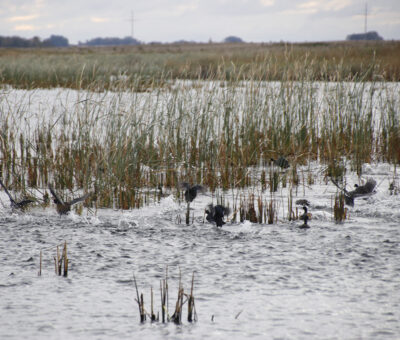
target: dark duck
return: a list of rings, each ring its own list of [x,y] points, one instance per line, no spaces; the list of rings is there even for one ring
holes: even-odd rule
[[[340,187],[338,183],[333,179],[331,178],[332,182],[344,193],[345,204],[352,207],[354,206],[354,199],[360,197],[364,197],[369,196],[375,193],[376,181],[372,178],[368,178],[366,183],[363,185],[359,185],[355,184],[355,189],[351,191],[347,191],[346,188],[344,188]]]
[[[12,210],[13,209],[20,210],[24,210],[27,206],[29,204],[34,202],[33,200],[29,199],[25,199],[20,201],[16,201],[11,195],[2,181],[0,179],[0,184],[3,188],[10,200]]]
[[[186,190],[185,191],[184,194],[186,202],[190,203],[191,202],[196,198],[198,192],[204,193],[205,192],[205,188],[201,185],[195,185],[191,186],[189,183],[185,182],[184,182],[180,184],[181,188]]]
[[[305,222],[303,224],[299,226],[299,228],[304,229],[306,229],[310,227],[308,224],[308,220],[310,219],[310,215],[306,206],[303,206],[304,213],[298,218],[303,221]]]
[[[271,160],[274,164],[275,165],[281,167],[281,168],[286,169],[290,167],[288,160],[282,156],[281,156],[277,159],[271,158]]]
[[[66,214],[71,211],[71,207],[75,204],[82,201],[86,200],[90,195],[90,193],[87,194],[83,196],[72,200],[68,202],[64,202],[56,193],[51,185],[49,185],[49,189],[53,197],[53,201],[56,205],[56,209],[59,214],[62,215]]]
[[[221,205],[218,205],[214,206],[211,204],[205,209],[206,217],[207,221],[211,223],[215,223],[218,227],[222,227],[225,223],[223,220],[224,216],[225,216],[229,215],[230,211],[230,209]]]

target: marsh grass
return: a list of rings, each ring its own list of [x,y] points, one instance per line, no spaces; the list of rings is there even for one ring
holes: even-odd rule
[[[174,190],[179,198],[178,182],[203,183],[213,194],[216,190],[247,189],[267,190],[272,194],[289,185],[296,195],[302,180],[312,185],[312,178],[299,174],[297,167],[315,161],[328,165],[326,175],[338,178],[346,175],[341,160],[346,159],[357,174],[362,175],[362,163],[380,160],[395,164],[400,161],[399,105],[398,88],[389,82],[365,82],[366,79],[385,79],[379,72],[379,67],[373,64],[351,76],[346,73],[345,66],[340,63],[334,67],[328,62],[318,76],[313,66],[319,61],[310,56],[294,60],[295,50],[285,51],[285,58],[280,75],[280,82],[265,82],[264,72],[273,72],[275,59],[257,57],[258,64],[240,65],[225,59],[216,67],[202,68],[192,81],[172,81],[171,70],[153,78],[128,70],[119,70],[126,80],[133,81],[136,86],[126,86],[122,80],[110,91],[110,86],[99,86],[99,80],[89,77],[86,73],[96,74],[100,68],[86,65],[79,71],[73,71],[73,82],[79,90],[66,96],[50,113],[30,112],[30,106],[10,105],[7,95],[15,90],[4,90],[0,97],[0,175],[7,186],[24,192],[29,188],[46,188],[51,180],[58,190],[94,192],[93,205],[98,208],[132,209],[160,200],[157,193]],[[237,209],[240,220],[247,219],[272,223],[277,219],[276,200],[273,196],[267,201],[260,196],[243,198]],[[270,159],[282,155],[289,159],[292,167],[283,172],[268,164]],[[180,79],[192,77],[189,65],[180,75]],[[148,81],[145,92],[140,88],[144,78]],[[329,79],[335,82],[314,82],[315,79]],[[293,216],[291,209],[287,217],[292,220]]]
[[[166,274],[165,279],[160,281],[160,292],[161,302],[160,306],[161,310],[161,319],[162,323],[169,322],[173,322],[178,325],[182,323],[183,306],[187,303],[187,312],[188,310],[187,318],[188,322],[192,322],[197,321],[197,315],[195,305],[195,299],[193,294],[194,288],[194,271],[192,274],[190,293],[186,295],[181,278],[181,273],[179,273],[178,289],[177,298],[174,311],[172,315],[169,315],[168,306],[168,291],[169,287],[168,282],[168,266],[165,273]],[[148,316],[152,322],[160,321],[158,312],[156,317],[154,311],[153,288],[150,289],[150,313],[147,312],[144,303],[144,298],[143,293],[139,293],[136,279],[134,275],[134,282],[136,293],[136,301],[138,305],[141,324],[145,322]]]
[[[347,219],[347,208],[345,207],[345,203],[344,194],[341,192],[336,195],[335,196],[334,201],[334,205],[333,209],[334,213],[334,219],[336,223],[340,223]]]
[[[67,254],[67,244],[65,240],[62,252],[60,253],[59,246],[57,245],[56,251],[56,255],[54,258],[56,275],[60,276],[62,275],[65,277],[69,276],[68,275],[68,268],[69,260]],[[41,272],[41,261],[40,263],[40,274]],[[40,254],[40,259],[41,257],[41,252]]]
[[[20,88],[34,88],[65,87],[77,89],[104,90],[125,90],[144,91],[168,85],[168,79],[198,79],[207,80],[214,79],[232,81],[254,79],[268,81],[280,81],[286,79],[292,81],[340,81],[360,78],[364,81],[400,81],[400,75],[400,43],[396,41],[384,41],[380,42],[353,42],[309,43],[291,44],[287,43],[261,44],[250,43],[244,44],[220,44],[152,45],[112,47],[75,47],[59,49],[0,49],[0,83]]]

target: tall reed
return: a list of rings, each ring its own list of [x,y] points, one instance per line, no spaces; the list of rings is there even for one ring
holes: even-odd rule
[[[223,60],[216,70],[201,69],[196,80],[171,82],[165,70],[162,87],[156,79],[147,79],[150,85],[149,92],[141,92],[135,87],[128,91],[122,86],[99,93],[97,80],[87,84],[89,90],[59,90],[57,101],[48,112],[31,113],[33,106],[31,98],[21,98],[20,106],[11,105],[8,98],[17,94],[13,89],[0,95],[0,161],[0,173],[5,184],[22,191],[27,187],[47,187],[49,181],[57,183],[57,189],[95,191],[95,206],[127,209],[140,207],[156,198],[154,194],[160,187],[174,188],[182,181],[201,182],[210,189],[255,188],[261,179],[262,187],[274,192],[288,184],[297,189],[300,180],[296,166],[315,160],[326,164],[333,171],[342,158],[348,160],[354,171],[361,175],[362,163],[374,160],[386,160],[393,163],[399,162],[400,148],[398,128],[400,107],[396,83],[363,82],[370,72],[375,72],[373,66],[362,74],[346,80],[341,65],[337,65],[335,82],[313,82],[312,66],[315,60],[306,58],[293,64],[286,64],[281,82],[264,82],[263,68],[252,64],[252,72],[245,72],[245,66],[229,64],[229,77],[224,74],[228,65]],[[286,173],[268,167],[269,159],[284,154],[293,165]],[[126,73],[131,82],[142,83],[142,74]],[[269,207],[271,214],[274,208],[272,203],[258,205],[254,199],[254,206]],[[273,62],[267,58],[261,62],[270,70]],[[84,69],[74,81],[82,84]],[[208,74],[207,81],[202,81],[204,71]],[[34,91],[25,96],[40,95]],[[250,218],[258,221],[257,213]],[[327,73],[321,78],[329,78]]]

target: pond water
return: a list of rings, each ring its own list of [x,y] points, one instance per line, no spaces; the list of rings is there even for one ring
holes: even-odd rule
[[[354,208],[349,208],[349,219],[340,225],[333,222],[332,215],[332,195],[337,189],[331,184],[319,183],[298,195],[311,200],[311,229],[301,230],[299,221],[289,222],[281,219],[274,225],[231,222],[219,228],[204,221],[204,207],[213,200],[210,193],[198,196],[191,206],[194,220],[189,226],[177,222],[183,218],[186,206],[180,203],[171,195],[147,207],[130,211],[101,210],[96,212],[84,210],[82,217],[75,214],[59,217],[53,207],[32,209],[24,214],[11,213],[4,191],[0,191],[0,339],[65,339],[74,338],[97,339],[204,339],[244,339],[323,339],[399,339],[400,332],[400,195],[389,195],[388,182],[394,171],[387,165],[375,165],[364,171],[378,181],[377,193],[367,199],[357,199]],[[198,322],[187,323],[185,305],[182,325],[140,322],[133,276],[136,276],[139,291],[144,293],[145,307],[150,312],[150,286],[155,290],[155,310],[160,311],[160,280],[164,278],[167,265],[169,280],[169,310],[171,315],[176,301],[180,270],[185,291],[190,291],[191,277],[194,270],[194,292]],[[56,245],[68,242],[69,272],[67,278],[55,275],[53,258],[56,253]],[[43,254],[42,276],[38,276],[40,249]]]
[[[354,207],[348,208],[348,218],[341,224],[334,223],[332,208],[337,188],[324,177],[325,170],[319,163],[297,168],[301,184],[292,190],[293,199],[309,199],[312,216],[309,229],[299,229],[300,221],[287,222],[289,189],[280,187],[277,193],[262,192],[256,185],[241,192],[244,198],[252,194],[277,203],[277,224],[265,225],[230,220],[221,229],[204,221],[204,208],[219,196],[232,208],[241,196],[234,192],[208,192],[198,196],[191,206],[191,224],[184,225],[186,205],[179,202],[174,191],[159,201],[140,209],[128,211],[107,209],[95,211],[84,209],[81,216],[73,212],[66,216],[58,216],[54,207],[34,207],[23,214],[11,211],[7,195],[0,189],[0,339],[205,339],[400,339],[400,194],[390,194],[389,186],[393,181],[399,189],[399,170],[389,164],[364,164],[361,180],[348,169],[346,180],[348,188],[371,177],[377,181],[376,194],[364,199],[357,199]],[[151,126],[155,120],[161,130],[166,112],[178,120],[181,104],[189,112],[210,114],[218,131],[221,110],[231,99],[238,118],[251,107],[263,114],[263,107],[281,111],[280,101],[292,87],[280,91],[279,83],[261,87],[256,96],[248,95],[249,87],[229,92],[225,87],[210,83],[210,89],[179,84],[177,91],[135,94],[91,93],[61,89],[28,91],[4,88],[0,93],[0,122],[10,128],[15,136],[22,135],[33,141],[43,125],[62,132],[71,137],[81,125],[93,129],[93,136],[101,140],[106,117],[114,118],[128,111],[130,119]],[[316,89],[300,83],[291,98],[297,98],[320,118],[340,101],[340,107],[356,113],[374,113],[373,128],[378,129],[382,112],[399,112],[399,84],[317,84]],[[176,301],[180,272],[185,292],[189,292],[194,271],[194,293],[198,322],[187,323],[185,304],[182,325],[140,322],[133,276],[135,275],[139,291],[144,293],[145,309],[150,312],[150,288],[155,289],[155,311],[160,311],[160,282],[168,267],[169,300],[168,311],[172,315]],[[69,269],[68,277],[57,276],[53,271],[57,245],[62,245],[66,241],[68,245]],[[190,129],[197,116],[186,114],[184,128]],[[38,276],[40,250],[43,256],[42,275]],[[249,169],[250,177],[259,178],[258,169]],[[307,177],[311,173],[315,183],[307,186]],[[256,99],[257,106],[244,99]],[[309,98],[295,95],[309,93]]]

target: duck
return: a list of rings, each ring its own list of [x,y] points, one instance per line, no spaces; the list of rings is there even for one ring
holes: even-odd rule
[[[310,218],[310,214],[308,212],[307,206],[303,206],[304,213],[299,217],[299,219],[304,221],[304,223],[303,224],[299,226],[299,228],[304,229],[310,228],[310,227],[307,222]]]
[[[34,201],[30,199],[26,199],[19,201],[14,200],[13,198],[2,181],[3,180],[0,180],[0,184],[3,188],[10,200],[12,210],[13,209],[20,210],[24,210],[27,206],[29,204],[34,202]]]
[[[355,189],[351,191],[347,191],[346,188],[344,188],[340,187],[336,181],[332,178],[331,177],[331,181],[344,193],[345,204],[349,206],[354,207],[354,199],[360,197],[369,196],[375,193],[376,193],[375,189],[377,182],[372,178],[368,178],[366,183],[363,185],[359,185],[355,184]]]
[[[185,182],[184,182],[180,184],[181,188],[185,189],[184,195],[185,197],[186,202],[190,203],[191,202],[197,197],[198,190],[199,191],[203,193],[205,192],[205,190],[204,186],[200,185],[195,185],[191,186],[189,183]]]
[[[217,227],[223,227],[221,226],[227,223],[223,221],[224,216],[226,216],[230,214],[230,208],[219,205],[213,206],[213,204],[209,204],[205,210],[206,216],[207,221],[211,223],[216,223]]]
[[[71,211],[71,207],[75,204],[82,201],[86,200],[91,194],[89,193],[81,197],[72,200],[68,202],[64,202],[57,194],[54,190],[52,186],[49,184],[49,189],[53,197],[53,201],[56,205],[56,209],[59,215],[64,215]]]
[[[290,166],[288,161],[285,157],[281,156],[276,160],[273,158],[271,158],[271,160],[275,165],[280,167],[284,169],[286,169]]]

